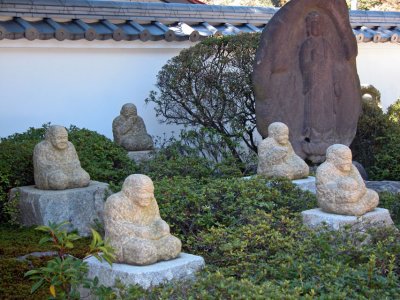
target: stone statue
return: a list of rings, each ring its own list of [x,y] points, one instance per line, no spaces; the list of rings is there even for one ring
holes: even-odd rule
[[[160,218],[159,209],[154,194],[154,188],[152,180],[147,175],[134,174],[127,177],[123,184],[121,192],[111,195],[107,200],[105,204],[104,218],[105,222],[105,235],[110,241],[111,246],[115,248],[116,252],[117,262],[136,265],[145,265],[152,264],[158,261],[172,259],[178,256],[181,250],[181,244],[180,240],[170,234],[170,229],[167,223]]]
[[[253,80],[256,102],[256,117],[258,130],[263,137],[267,136],[267,125],[279,121],[287,124],[290,130],[290,140],[296,153],[301,157],[315,163],[324,162],[326,150],[332,144],[341,144],[350,145],[356,133],[357,124],[361,109],[361,100],[360,85],[356,67],[357,45],[349,21],[348,9],[344,0],[298,0],[289,2],[276,13],[264,29],[256,55],[253,76]]]
[[[151,136],[147,134],[146,128],[143,119],[137,115],[137,109],[135,105],[131,103],[126,103],[128,104],[123,105],[120,112],[120,115],[114,119],[112,126],[113,130],[114,141],[119,145],[129,151],[139,151],[150,150],[154,148],[153,142]]]
[[[326,161],[318,167],[316,174],[316,184],[318,205],[324,212],[345,215],[359,216],[373,210],[379,204],[379,197],[377,193],[371,189],[367,189],[365,184],[360,174],[357,169],[352,163],[352,155],[351,151],[346,145],[336,144],[328,148],[326,154]]]
[[[71,142],[68,141],[68,134],[66,130],[63,126],[53,125],[46,130],[45,140],[39,143],[35,146],[33,155],[34,177],[36,188],[44,190],[61,190],[88,186],[90,182],[90,175],[81,167],[79,159],[74,146]]]
[[[261,142],[258,147],[258,157],[259,161],[258,165],[257,174],[269,177],[284,177],[293,180],[307,177],[309,173],[309,167],[300,157],[296,155],[289,141],[289,129],[284,123],[276,122],[269,125],[268,130],[268,137]]]

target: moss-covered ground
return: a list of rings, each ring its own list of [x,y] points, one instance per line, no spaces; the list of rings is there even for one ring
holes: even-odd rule
[[[24,277],[25,272],[40,266],[44,266],[50,257],[39,258],[30,256],[25,261],[17,258],[35,252],[45,252],[49,251],[48,245],[39,245],[38,243],[43,234],[31,228],[23,228],[15,226],[10,226],[2,224],[0,228],[0,299],[47,299],[48,295],[47,289],[42,289],[33,294],[29,294],[33,282]],[[84,257],[90,240],[85,238],[74,242],[75,247],[70,251],[73,255],[80,258]]]

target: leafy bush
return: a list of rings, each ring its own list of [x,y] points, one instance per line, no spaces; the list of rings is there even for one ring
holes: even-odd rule
[[[260,34],[244,34],[234,37],[210,38],[188,49],[181,51],[179,55],[171,59],[158,74],[156,83],[159,93],[152,91],[146,102],[154,102],[157,116],[161,117],[162,122],[193,126],[210,129],[219,135],[221,142],[219,146],[223,149],[227,148],[238,162],[242,161],[240,153],[240,143],[244,143],[252,150],[256,152],[255,133],[255,105],[251,82],[251,75],[256,50],[259,40]]]
[[[375,154],[379,152],[384,143],[383,138],[389,129],[393,128],[393,124],[378,106],[373,104],[364,102],[362,108],[362,113],[358,122],[357,133],[351,145],[351,149],[353,153],[353,159],[361,163],[367,170],[376,164]]]
[[[396,124],[400,126],[400,98],[393,103],[393,104],[389,106],[387,110],[387,114],[390,120]]]
[[[351,146],[353,153],[353,159],[361,163],[366,169],[371,180],[400,180],[400,154],[398,147],[400,140],[400,123],[397,118],[400,114],[400,106],[399,101],[397,101],[388,108],[388,112],[384,113],[378,106],[367,103],[363,103],[363,112],[359,120],[356,136]]]
[[[155,195],[160,207],[161,214],[174,231],[183,241],[183,246],[190,247],[192,241],[187,239],[196,235],[200,232],[216,226],[235,227],[251,222],[257,210],[269,213],[283,207],[295,212],[299,212],[316,206],[315,196],[309,193],[305,193],[294,187],[290,181],[282,180],[272,182],[262,178],[245,179],[237,178],[217,179],[205,178],[201,179],[176,177],[167,178],[157,181]]]
[[[69,139],[74,145],[76,149],[82,166],[90,175],[92,180],[110,183],[117,183],[122,182],[127,176],[136,172],[137,168],[132,160],[129,159],[125,150],[106,137],[94,131],[91,131],[87,129],[80,129],[72,125],[68,130],[69,135]]]
[[[400,224],[400,193],[394,194],[388,192],[384,192],[379,194],[379,207],[385,208],[389,210],[392,218],[395,224]]]
[[[92,131],[71,126],[68,130],[69,134],[69,139],[74,145],[77,151],[82,166],[90,175],[92,180],[117,183],[123,181],[126,176],[135,172],[137,169],[133,162],[126,156],[126,151],[104,136]],[[49,125],[48,123],[41,128],[29,128],[26,132],[14,134],[6,138],[1,138],[0,149],[0,219],[3,223],[6,218],[3,207],[10,189],[14,187],[34,184],[33,171],[33,149],[36,144],[44,139],[45,132]]]
[[[157,142],[159,150],[154,155],[152,160],[143,162],[139,166],[139,172],[147,175],[156,180],[166,177],[170,178],[176,176],[197,178],[214,177],[239,177],[249,174],[254,170],[250,167],[255,164],[255,155],[249,154],[241,156],[245,159],[245,163],[238,163],[229,151],[225,151],[220,149],[212,151],[220,145],[218,136],[211,133],[204,133],[204,130],[192,131],[182,131],[178,139],[173,137],[168,140],[159,141]]]

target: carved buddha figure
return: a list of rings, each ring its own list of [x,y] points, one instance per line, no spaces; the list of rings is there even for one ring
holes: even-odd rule
[[[75,148],[72,143],[68,141],[68,134],[66,130],[63,126],[54,125],[49,127],[46,133],[45,140],[35,146],[33,156],[35,186],[39,189],[48,190],[61,190],[88,186],[90,181],[90,175],[82,168],[77,154]]]
[[[128,104],[123,105],[119,116],[115,118],[112,125],[113,131],[114,141],[119,145],[129,151],[140,151],[149,150],[153,149],[153,142],[151,136],[147,134],[146,128],[143,119],[137,115],[137,109],[135,105],[131,103],[126,103]]]
[[[315,11],[309,13],[306,18],[307,38],[303,43],[300,50],[299,57],[300,68],[303,80],[304,108],[304,116],[303,133],[305,141],[303,144],[303,150],[307,153],[317,156],[323,157],[328,146],[334,143],[336,132],[336,119],[338,100],[340,96],[340,90],[336,72],[334,53],[328,40],[324,38],[322,29],[321,16]]]
[[[297,179],[307,177],[309,173],[309,167],[300,157],[296,155],[289,141],[289,129],[284,123],[278,122],[271,123],[268,128],[268,137],[261,142],[258,147],[258,157],[259,161],[258,165],[257,174],[269,177],[283,177],[291,179]]]
[[[366,188],[365,184],[358,170],[352,163],[352,155],[351,151],[346,145],[336,144],[328,148],[326,154],[326,161],[318,167],[316,174],[316,179],[317,197],[319,206],[324,212],[346,215],[352,215],[359,216],[373,210],[379,204],[379,196],[375,191]]]
[[[169,225],[160,217],[159,210],[154,194],[154,188],[152,180],[147,175],[134,174],[127,177],[124,182],[121,192],[111,195],[107,200],[105,206],[105,236],[110,240],[110,244],[115,248],[118,262],[136,265],[146,265],[154,263],[161,260],[167,260],[172,259],[178,256],[181,250],[181,243],[179,239],[171,235]]]

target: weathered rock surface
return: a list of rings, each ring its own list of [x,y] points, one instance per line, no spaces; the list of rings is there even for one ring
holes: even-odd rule
[[[351,226],[353,230],[362,231],[372,227],[383,227],[392,226],[393,222],[387,209],[377,208],[359,217],[355,216],[339,215],[337,214],[327,213],[318,208],[305,211],[301,212],[303,224],[311,228],[317,228],[321,226],[326,225],[329,229],[333,230],[337,230],[341,229],[345,226]]]
[[[152,138],[147,133],[144,121],[141,117],[137,115],[137,109],[135,105],[131,103],[126,103],[121,109],[120,115],[114,119],[112,126],[114,139],[115,143],[116,143],[124,148],[129,151],[137,151],[150,150],[154,147]]]
[[[128,153],[128,157],[136,163],[139,163],[151,160],[152,159],[155,152],[154,150],[147,150],[143,151],[129,151]]]
[[[296,185],[297,185],[300,189],[304,191],[308,191],[314,194],[316,194],[316,190],[315,177],[311,176],[306,177],[308,178],[293,180],[292,183]]]
[[[352,154],[350,149],[344,145],[336,144],[329,147],[326,154],[326,161],[318,167],[316,174],[316,184],[318,205],[325,212],[344,215],[360,216],[374,209],[379,203],[379,195],[374,191],[366,188],[365,184],[360,174],[357,169],[352,163]]]
[[[88,186],[90,181],[90,175],[81,167],[79,159],[74,146],[68,140],[68,133],[64,127],[56,125],[52,125],[46,130],[46,139],[35,146],[33,156],[35,186],[39,189],[46,190],[62,190]]]
[[[309,166],[294,152],[289,140],[289,132],[288,128],[284,123],[276,122],[269,125],[268,130],[268,138],[264,139],[258,146],[258,163],[257,174],[269,177],[282,177],[290,179],[298,179],[307,177],[309,173]]]
[[[152,264],[158,261],[172,259],[178,256],[181,250],[181,243],[179,239],[171,235],[169,225],[160,217],[159,210],[154,194],[154,187],[150,178],[145,175],[139,174],[134,174],[127,177],[124,182],[121,192],[111,195],[107,200],[105,206],[105,237],[109,239],[111,245],[116,251],[117,262],[135,265],[145,265]]]
[[[267,136],[267,125],[278,121],[287,124],[290,130],[290,140],[295,151],[302,158],[317,163],[324,162],[326,149],[333,144],[341,144],[350,145],[356,133],[357,124],[361,108],[361,100],[360,85],[356,67],[357,45],[349,21],[348,9],[345,0],[298,0],[289,2],[276,13],[264,29],[256,55],[253,76],[253,80],[256,104],[257,129],[263,137]]]
[[[186,280],[195,278],[195,273],[204,267],[205,263],[202,257],[184,253],[180,253],[178,257],[172,260],[159,262],[148,266],[135,266],[124,264],[114,263],[111,268],[107,262],[99,262],[96,258],[92,257],[86,258],[84,261],[88,263],[89,270],[88,275],[89,278],[93,278],[97,276],[99,280],[99,285],[104,285],[108,287],[113,287],[115,284],[115,280],[118,279],[126,286],[137,284],[146,289],[165,283],[178,280]]]
[[[400,181],[365,181],[367,188],[375,190],[377,192],[388,192],[396,194],[396,193],[400,193]]]
[[[102,223],[105,198],[109,192],[108,188],[108,184],[94,181],[91,181],[88,187],[71,189],[58,191],[37,189],[35,186],[25,186],[12,189],[10,195],[11,198],[18,197],[19,200],[20,218],[21,223],[26,226],[41,225],[46,225],[50,222],[60,223],[66,221],[71,222],[67,227],[68,230],[78,229],[80,235],[87,236],[91,234],[90,228],[95,224],[95,219]]]

